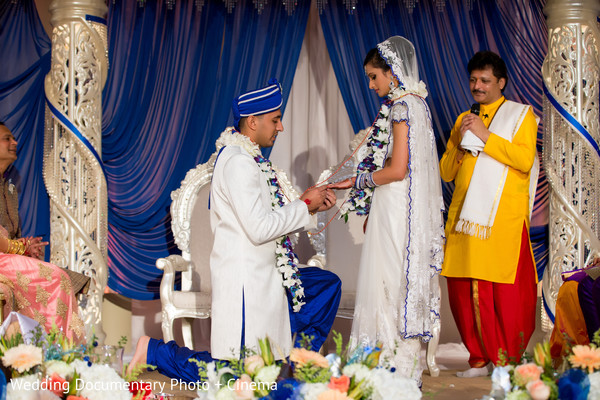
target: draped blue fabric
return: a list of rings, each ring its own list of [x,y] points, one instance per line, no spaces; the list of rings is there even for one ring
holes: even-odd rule
[[[379,107],[378,98],[368,87],[363,67],[363,60],[368,51],[380,42],[393,35],[402,35],[414,43],[419,63],[420,78],[426,83],[429,93],[427,100],[430,107],[440,156],[443,152],[452,127],[458,114],[469,109],[473,100],[469,90],[467,64],[474,53],[480,50],[496,51],[507,63],[509,82],[505,94],[509,99],[532,105],[536,116],[542,116],[542,81],[541,68],[547,48],[547,29],[542,9],[546,0],[514,0],[498,2],[474,1],[471,10],[464,0],[448,0],[442,13],[433,1],[421,1],[410,13],[403,4],[388,2],[382,14],[377,11],[375,2],[358,2],[353,13],[349,14],[341,0],[330,0],[325,6],[320,18],[329,53],[340,89],[355,132],[371,125]],[[532,222],[532,235],[537,265],[541,272],[546,265],[547,251],[547,210],[548,188],[543,171],[541,170]],[[444,198],[448,206],[452,195],[453,184],[443,184]],[[541,125],[538,134],[538,148],[541,152]]]
[[[110,70],[103,97],[103,157],[108,179],[109,217],[109,287],[131,298],[142,299],[157,298],[161,272],[154,266],[156,259],[176,250],[170,234],[170,193],[179,186],[187,171],[198,164],[206,161],[215,149],[214,142],[225,127],[232,124],[231,101],[237,94],[265,86],[271,77],[276,77],[282,84],[285,104],[291,87],[306,27],[309,8],[306,1],[298,5],[293,15],[289,17],[281,2],[270,3],[259,16],[252,2],[238,2],[232,13],[228,13],[223,2],[208,1],[199,13],[192,0],[177,1],[174,10],[168,10],[163,1],[147,2],[145,8],[139,8],[136,1],[111,2],[108,17]]]
[[[12,132],[18,142],[18,158],[7,172],[9,178],[16,183],[20,196],[20,214],[22,234],[26,236],[42,236],[47,240],[50,232],[49,211],[49,202],[42,176],[44,129],[44,99],[43,94],[44,78],[50,67],[50,41],[39,19],[33,0],[16,2],[4,1],[0,2],[0,53],[3,58],[0,76],[0,119]]]
[[[289,17],[281,2],[269,2],[259,16],[252,2],[238,2],[232,13],[228,13],[222,1],[208,1],[199,13],[191,0],[177,0],[173,10],[168,10],[163,1],[147,2],[144,8],[138,7],[136,0],[109,2],[108,24],[110,69],[103,97],[103,138],[102,157],[107,171],[109,206],[109,286],[121,294],[140,300],[158,298],[160,271],[155,268],[155,259],[176,251],[170,232],[170,192],[177,188],[189,169],[206,160],[214,150],[214,142],[220,132],[232,122],[231,99],[242,92],[264,86],[270,77],[277,77],[284,87],[284,107],[292,83],[308,17],[309,1],[298,2],[295,12]],[[380,16],[371,2],[359,1],[354,14],[349,14],[341,0],[328,0],[320,18],[338,82],[355,132],[371,124],[378,107],[378,99],[369,90],[362,66],[363,57],[370,48],[391,35],[400,34],[414,42],[419,57],[421,76],[430,91],[428,99],[438,137],[438,152],[442,153],[455,117],[470,106],[472,99],[468,90],[466,64],[475,50],[486,49],[497,51],[507,62],[510,78],[506,97],[533,105],[536,115],[542,114],[541,65],[546,49],[546,27],[542,11],[544,0],[474,1],[470,11],[463,0],[447,0],[445,10],[439,13],[432,1],[421,1],[410,14],[402,2],[389,1]],[[23,234],[48,236],[49,232],[48,200],[42,178],[44,106],[43,83],[50,66],[50,42],[39,20],[33,0],[0,1],[0,53],[5,58],[0,76],[0,117],[14,133],[19,142],[19,156],[12,173],[20,191]],[[531,237],[542,237],[534,246],[539,267],[544,265],[547,187],[540,183]],[[444,185],[446,202],[451,198],[452,185]]]

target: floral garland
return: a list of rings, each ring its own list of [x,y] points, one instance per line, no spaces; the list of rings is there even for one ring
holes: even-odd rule
[[[407,89],[402,85],[391,89],[388,95],[388,99],[381,106],[377,118],[372,125],[366,145],[367,150],[367,154],[357,166],[357,175],[368,172],[373,172],[383,168],[387,155],[391,134],[389,120],[390,109],[398,99],[410,94],[425,98],[428,94],[424,84],[421,80],[414,89]],[[340,219],[343,218],[347,223],[349,213],[354,212],[358,215],[367,215],[369,214],[374,188],[368,188],[360,189],[352,187],[347,199],[340,208]]]
[[[380,108],[377,118],[373,124],[371,130],[366,146],[368,153],[361,162],[357,165],[357,175],[366,172],[373,172],[382,168],[385,162],[388,146],[390,142],[389,119],[390,107],[393,101],[387,100]],[[340,214],[339,218],[343,218],[347,223],[348,217],[350,212],[354,212],[358,215],[367,215],[369,214],[374,188],[368,188],[360,189],[353,187],[350,191],[347,201],[340,207]]]
[[[242,147],[252,156],[262,172],[267,176],[267,180],[270,186],[270,191],[272,207],[283,207],[286,203],[287,198],[284,194],[277,176],[278,172],[271,162],[262,155],[260,151],[260,147],[246,136],[239,133],[232,128],[227,128],[221,135],[216,144],[217,152],[227,145],[236,145]],[[284,288],[290,292],[292,299],[293,311],[298,312],[305,303],[301,300],[304,298],[304,291],[298,267],[299,260],[293,250],[291,241],[288,235],[284,235],[276,240],[276,269],[282,274]],[[295,197],[299,197],[294,193]]]
[[[382,350],[380,344],[368,348],[344,349],[342,335],[333,330],[333,338],[337,351],[326,356],[297,346],[291,350],[288,360],[275,361],[269,338],[259,339],[259,351],[247,356],[243,359],[227,360],[227,363],[217,362],[208,363],[192,359],[188,360],[198,366],[199,381],[204,382],[197,392],[199,400],[249,399],[298,400],[353,399],[362,400],[389,399],[422,399],[422,394],[415,380],[401,376],[389,369],[378,366]],[[223,384],[224,379],[228,379],[227,384]]]

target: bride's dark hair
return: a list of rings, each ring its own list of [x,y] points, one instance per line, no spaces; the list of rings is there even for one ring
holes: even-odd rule
[[[389,71],[391,68],[381,56],[377,48],[372,48],[367,54],[364,60],[363,67],[364,67],[368,64],[372,65],[376,68],[382,69],[385,72]]]

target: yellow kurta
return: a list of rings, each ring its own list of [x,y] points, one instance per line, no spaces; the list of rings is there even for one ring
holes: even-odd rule
[[[445,256],[442,269],[442,275],[449,277],[474,278],[499,283],[514,283],[520,251],[523,222],[529,229],[529,178],[536,151],[537,121],[530,107],[511,143],[492,132],[484,148],[484,152],[501,163],[509,166],[508,172],[495,219],[488,239],[483,240],[477,237],[455,232],[455,226],[461,210],[477,159],[467,151],[460,162],[456,161],[458,146],[461,140],[460,127],[463,118],[469,111],[462,113],[457,119],[451,133],[447,148],[440,161],[440,173],[443,180],[449,182],[454,180],[455,188],[448,214],[446,229],[446,239]],[[487,128],[505,97],[501,98],[490,105],[481,105],[480,115]]]

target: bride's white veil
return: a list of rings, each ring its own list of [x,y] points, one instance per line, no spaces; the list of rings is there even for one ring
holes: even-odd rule
[[[400,87],[410,92],[425,88],[424,84],[420,81],[419,76],[418,63],[414,46],[409,40],[401,36],[393,36],[377,45],[379,52],[382,57],[391,68],[393,75],[398,79]]]

